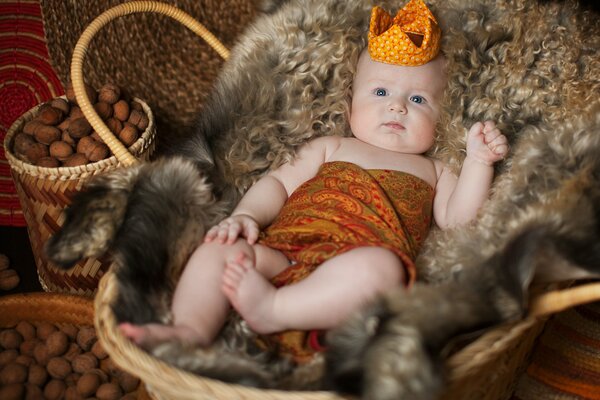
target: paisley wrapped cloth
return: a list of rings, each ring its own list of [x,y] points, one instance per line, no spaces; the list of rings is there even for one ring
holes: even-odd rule
[[[352,163],[335,161],[323,164],[316,176],[303,184],[292,194],[273,223],[261,234],[260,243],[283,252],[291,262],[291,266],[271,280],[276,287],[293,284],[303,279],[327,260],[342,253],[359,247],[374,246],[386,248],[394,252],[401,260],[405,269],[406,285],[412,284],[416,277],[414,261],[422,243],[428,233],[431,221],[434,190],[427,182],[410,174],[392,170],[366,170]],[[281,333],[260,337],[259,342],[262,346],[293,357],[298,362],[308,361],[315,352],[322,349],[319,343],[319,332],[287,331]]]

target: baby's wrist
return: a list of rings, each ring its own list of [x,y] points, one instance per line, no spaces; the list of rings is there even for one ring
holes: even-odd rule
[[[492,168],[495,162],[483,159],[480,158],[472,155],[467,154],[465,161],[470,160],[478,164],[481,164]]]

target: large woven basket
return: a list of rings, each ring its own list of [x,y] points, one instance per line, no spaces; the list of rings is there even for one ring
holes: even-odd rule
[[[95,293],[100,278],[108,269],[111,263],[106,259],[87,258],[81,261],[68,271],[61,269],[48,260],[44,251],[45,242],[62,226],[64,216],[63,211],[70,203],[72,196],[80,190],[87,180],[93,176],[115,170],[121,165],[120,160],[114,155],[106,159],[80,166],[51,168],[41,167],[26,163],[17,158],[13,151],[13,141],[15,136],[27,122],[35,117],[41,105],[38,105],[27,112],[13,123],[6,135],[4,142],[5,153],[10,165],[12,175],[27,224],[27,228],[40,282],[44,290],[48,291],[77,294],[90,296]],[[148,160],[154,149],[155,126],[154,117],[150,108],[145,102],[135,98],[142,106],[149,119],[149,125],[139,138],[127,151],[144,160]],[[97,132],[100,124],[104,125],[101,120],[91,123]]]
[[[491,330],[449,358],[447,362],[449,384],[442,397],[448,400],[468,399],[477,400],[494,400],[508,398],[512,392],[516,378],[530,353],[534,343],[544,325],[547,316],[571,307],[600,299],[600,282],[587,285],[549,292],[535,297],[531,303],[529,317],[522,321]],[[102,279],[95,300],[95,323],[99,339],[116,364],[125,370],[138,376],[145,382],[148,391],[154,399],[201,400],[330,400],[347,398],[331,392],[317,391],[294,391],[262,390],[223,382],[192,374],[174,367],[148,354],[120,334],[111,306],[118,295],[117,277],[109,270]],[[74,64],[82,64],[86,52],[77,48],[84,49],[97,31],[113,19],[136,12],[157,12],[172,17],[203,37],[225,59],[228,51],[200,24],[191,17],[174,7],[154,2],[137,2],[133,1],[110,9],[93,21],[83,34],[76,48],[72,70],[74,84],[81,69]],[[123,162],[135,162],[124,151]],[[84,89],[80,86],[78,96],[85,96]]]

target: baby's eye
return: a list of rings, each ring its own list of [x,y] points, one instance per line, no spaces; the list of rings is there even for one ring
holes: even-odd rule
[[[378,88],[374,90],[375,95],[378,96],[386,96],[388,93],[386,89],[382,88]]]
[[[421,104],[426,102],[425,98],[422,98],[424,97],[417,95],[415,95],[410,97],[410,101],[419,104]]]

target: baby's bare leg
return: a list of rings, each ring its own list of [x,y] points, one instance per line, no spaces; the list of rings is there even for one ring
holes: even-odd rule
[[[276,289],[257,271],[252,260],[242,255],[236,260],[227,264],[223,278],[223,290],[235,308],[256,332],[266,334],[291,329],[307,330],[312,329],[330,329],[337,325],[354,311],[378,294],[398,286],[403,281],[404,273],[401,262],[395,254],[388,250],[376,247],[362,247],[344,253],[325,262],[309,276],[298,283]]]
[[[209,345],[217,335],[223,324],[229,309],[229,301],[221,291],[220,286],[225,265],[228,260],[233,259],[241,254],[251,260],[258,256],[265,258],[265,252],[260,250],[255,253],[253,246],[249,245],[245,239],[239,239],[231,245],[216,242],[204,243],[195,250],[187,264],[177,285],[172,302],[173,325],[150,324],[142,325],[120,324],[121,332],[139,345],[149,348],[161,342],[172,339],[176,339],[189,343],[204,345]],[[277,254],[267,252],[267,261],[277,260]],[[282,254],[283,260],[287,266],[287,260]],[[267,270],[272,273],[271,269]]]

